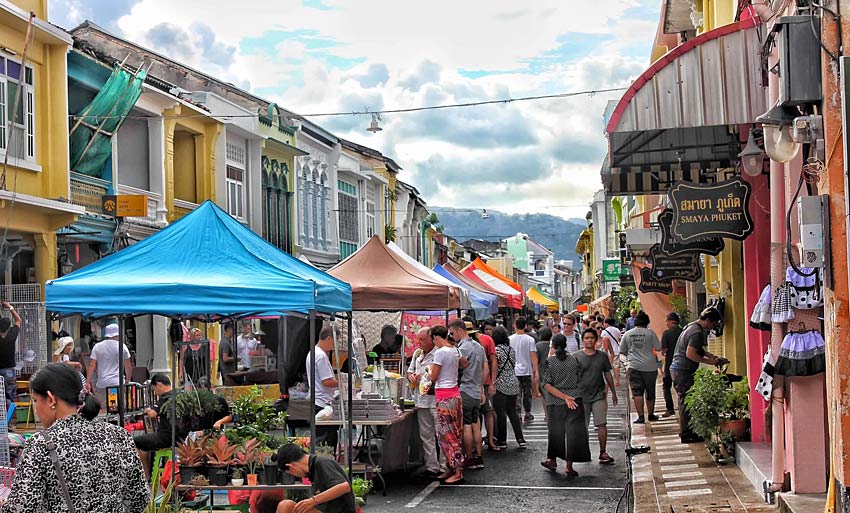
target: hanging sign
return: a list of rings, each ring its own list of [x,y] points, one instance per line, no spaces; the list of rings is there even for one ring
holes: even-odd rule
[[[666,209],[658,216],[658,221],[661,233],[661,243],[660,250],[662,254],[671,255],[676,255],[697,252],[715,256],[719,255],[725,247],[725,243],[721,237],[697,238],[687,242],[680,240],[672,234],[672,226],[675,215],[673,211]]]
[[[641,280],[639,286],[639,290],[644,293],[655,292],[668,295],[672,293],[672,282],[658,280],[653,277],[649,268],[645,267],[640,270]]]
[[[669,282],[675,279],[680,279],[693,282],[698,281],[703,276],[699,253],[694,252],[677,255],[668,255],[661,251],[659,244],[655,244],[650,249],[650,256],[652,263],[650,274],[655,280]]]
[[[619,259],[603,259],[603,263],[602,272],[604,282],[618,282],[622,273],[621,268],[621,264]]]
[[[674,214],[671,233],[682,241],[692,241],[696,239],[711,237],[723,237],[742,241],[753,231],[753,223],[747,208],[751,192],[749,184],[739,178],[713,184],[701,184],[686,182],[680,182],[673,186],[668,193]]]
[[[102,198],[102,207],[105,214],[117,217],[143,217],[147,216],[147,195],[104,195]]]

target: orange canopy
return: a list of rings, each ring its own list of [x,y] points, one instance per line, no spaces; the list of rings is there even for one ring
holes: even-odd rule
[[[522,286],[503,275],[488,265],[482,260],[480,258],[476,258],[470,265],[497,278],[522,294],[523,294],[523,290]]]

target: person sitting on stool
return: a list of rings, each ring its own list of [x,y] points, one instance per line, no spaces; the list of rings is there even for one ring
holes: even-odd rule
[[[296,478],[307,477],[311,483],[311,497],[296,503],[290,500],[284,500],[278,503],[276,513],[356,513],[355,501],[351,485],[343,468],[333,459],[325,456],[307,455],[300,446],[293,444],[288,444],[280,448],[278,455],[278,467]]]

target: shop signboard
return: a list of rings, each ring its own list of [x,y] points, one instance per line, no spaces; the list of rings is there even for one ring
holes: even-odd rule
[[[639,291],[646,293],[655,292],[668,295],[672,293],[672,282],[666,281],[661,281],[656,279],[652,276],[651,271],[648,267],[645,267],[640,270],[641,280],[639,287]]]
[[[672,235],[685,242],[710,237],[720,237],[738,240],[743,240],[753,231],[753,222],[748,210],[751,191],[749,184],[740,178],[736,178],[727,181],[711,184],[702,184],[686,182],[679,182],[669,190],[668,195],[673,207]]]
[[[105,214],[117,217],[144,217],[148,215],[147,210],[147,195],[104,195],[102,198],[102,207]]]
[[[702,267],[700,264],[700,254],[696,252],[687,253],[678,255],[667,255],[661,249],[659,244],[655,244],[650,249],[650,258],[652,262],[651,271],[651,276],[656,280],[669,282],[675,279],[679,279],[694,282],[702,278]]]
[[[725,247],[725,244],[722,237],[696,238],[687,242],[682,241],[673,235],[672,230],[672,226],[675,215],[672,210],[666,209],[658,215],[658,222],[661,233],[661,244],[660,249],[662,254],[671,255],[676,255],[697,252],[715,256],[719,255]]]
[[[615,282],[619,281],[620,276],[622,273],[620,259],[603,259],[603,282]]]

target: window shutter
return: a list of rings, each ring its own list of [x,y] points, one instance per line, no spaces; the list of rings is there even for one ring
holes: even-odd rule
[[[26,92],[25,102],[26,113],[25,111],[26,145],[26,157],[29,159],[35,159],[35,104],[33,87],[28,85],[25,90]]]
[[[7,83],[5,77],[0,77],[0,150],[5,151],[7,148],[8,135],[7,128],[7,120],[8,116],[7,111]]]

